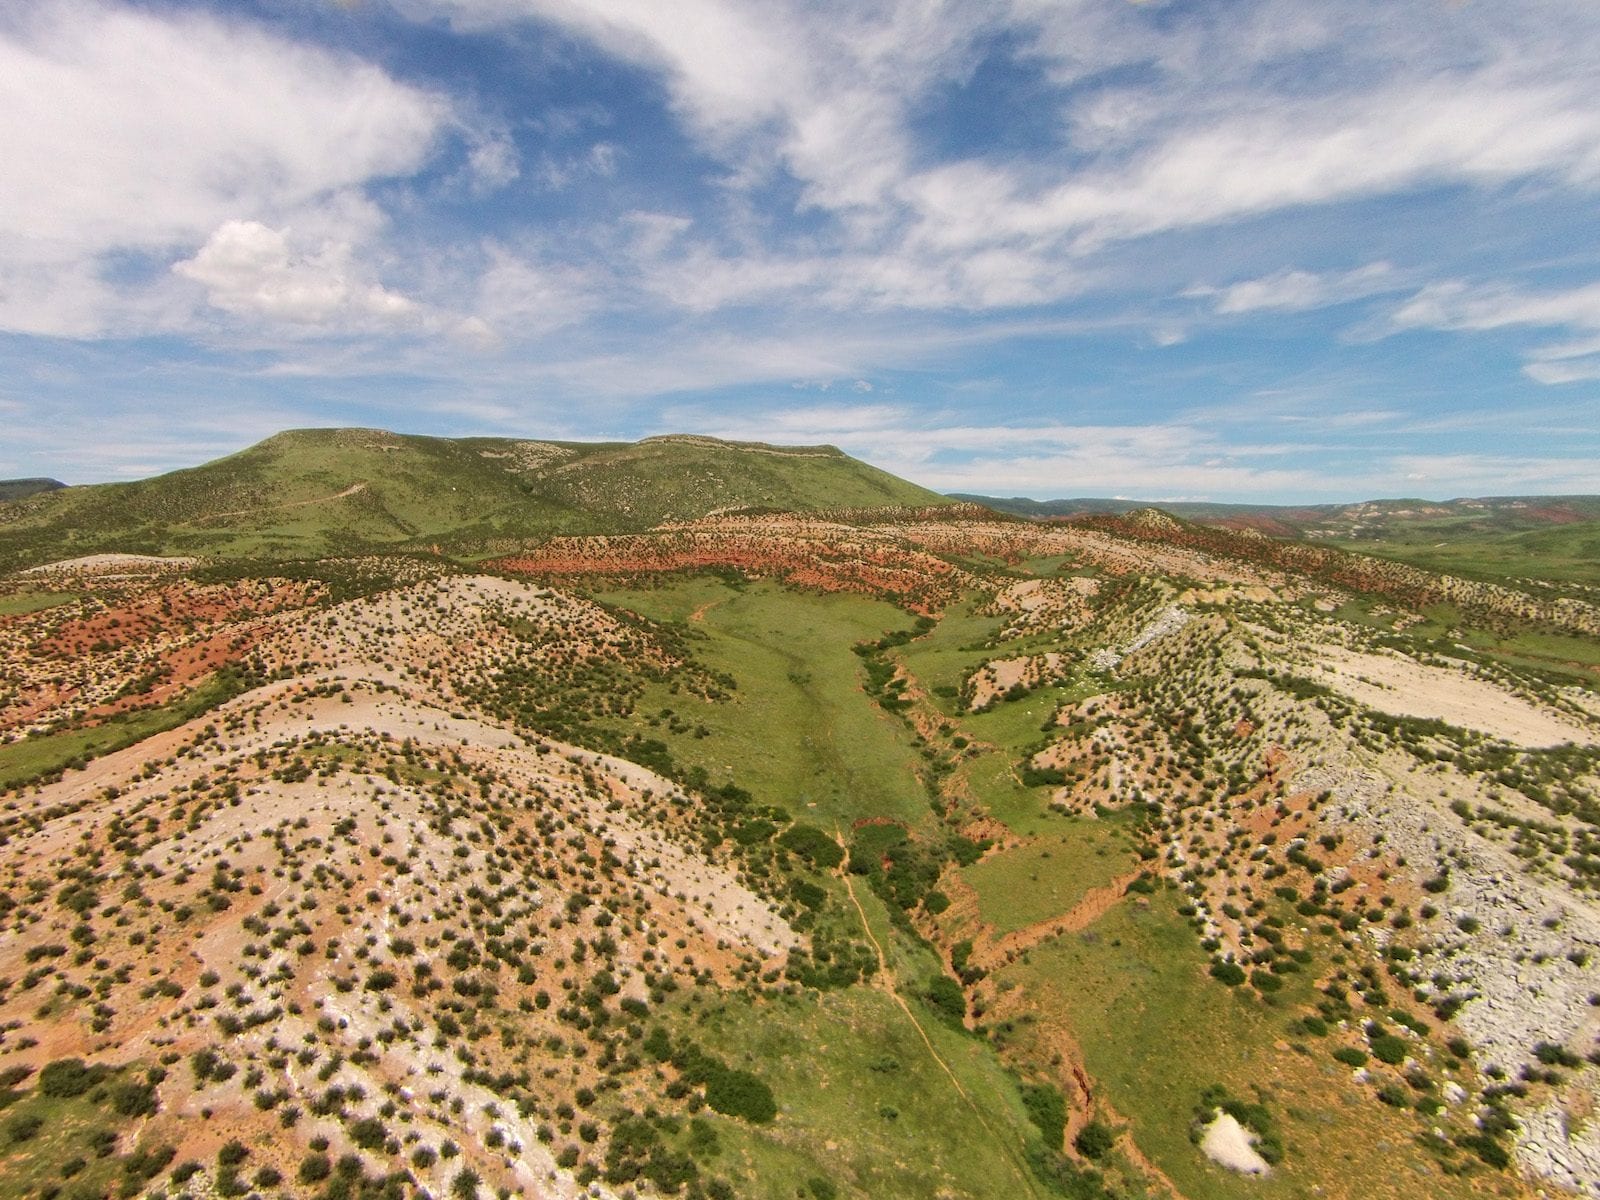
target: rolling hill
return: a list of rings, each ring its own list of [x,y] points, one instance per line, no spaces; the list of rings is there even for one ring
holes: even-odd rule
[[[440,551],[469,556],[513,549],[518,542],[561,534],[617,533],[726,512],[928,506],[952,502],[826,446],[779,447],[673,434],[632,443],[595,444],[487,438],[443,439],[364,429],[308,429],[283,432],[230,457],[142,481],[68,488],[23,499],[0,510],[0,568],[110,550],[229,557],[292,558],[382,550]]]

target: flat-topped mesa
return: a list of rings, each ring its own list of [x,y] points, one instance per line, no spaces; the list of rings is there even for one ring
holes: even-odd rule
[[[728,512],[795,512],[927,509],[952,505],[949,499],[860,461],[831,446],[778,446],[686,434],[604,443],[478,437],[458,439],[400,434],[378,429],[332,428],[287,430],[226,458],[137,482],[76,487],[33,499],[0,528],[0,571],[106,551],[237,559],[295,559],[394,551],[473,559],[516,551],[554,536],[631,533]]]

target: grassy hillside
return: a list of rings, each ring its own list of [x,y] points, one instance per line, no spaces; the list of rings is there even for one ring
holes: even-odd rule
[[[467,555],[487,552],[508,542],[557,534],[619,532],[726,511],[761,509],[790,511],[948,503],[943,498],[827,447],[777,447],[681,435],[610,444],[415,437],[362,429],[286,431],[234,455],[201,466],[133,483],[76,487],[25,498],[0,509],[0,569],[107,550],[229,556],[293,557],[383,549],[439,550]]]

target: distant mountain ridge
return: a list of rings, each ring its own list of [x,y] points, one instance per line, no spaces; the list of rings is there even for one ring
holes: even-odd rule
[[[626,532],[728,512],[920,507],[954,502],[850,457],[833,446],[783,446],[725,441],[697,435],[667,435],[630,443],[591,443],[509,438],[437,438],[346,428],[287,430],[226,458],[140,481],[66,488],[25,497],[0,514],[0,569],[109,550],[236,557],[295,558],[388,551],[442,552],[467,557],[508,551],[527,540],[554,536]]]
[[[0,480],[0,503],[24,498],[29,496],[64,489],[67,485],[53,478],[34,477],[16,479]]]

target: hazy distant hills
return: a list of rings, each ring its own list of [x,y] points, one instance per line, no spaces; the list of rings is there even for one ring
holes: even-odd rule
[[[1521,532],[1600,519],[1600,496],[1518,496],[1451,499],[1443,502],[1414,499],[1377,500],[1346,504],[1285,506],[1188,502],[1158,502],[1102,498],[1075,498],[1041,501],[1021,497],[1003,498],[953,493],[953,498],[1031,519],[1055,519],[1085,514],[1122,514],[1141,508],[1154,506],[1197,523],[1256,529],[1276,536],[1361,538],[1392,533],[1399,527],[1452,528],[1455,532],[1496,533]]]
[[[1417,499],[1375,500],[1349,504],[1289,506],[1162,502],[1159,508],[1197,524],[1239,530],[1253,530],[1266,536],[1328,543],[1445,572],[1491,578],[1536,576],[1551,581],[1600,585],[1600,496],[1507,496],[1432,501]],[[954,498],[1033,520],[1064,520],[1075,516],[1118,515],[1149,506],[1149,501],[1079,498],[1046,501],[961,495]]]
[[[584,443],[488,438],[443,439],[364,429],[314,429],[283,432],[237,454],[201,466],[131,483],[75,487],[29,496],[0,511],[0,567],[106,550],[283,557],[442,547],[461,554],[489,553],[523,539],[572,534],[625,532],[724,512],[945,505],[949,500],[825,446],[779,447],[694,436],[665,436],[632,443]]]

